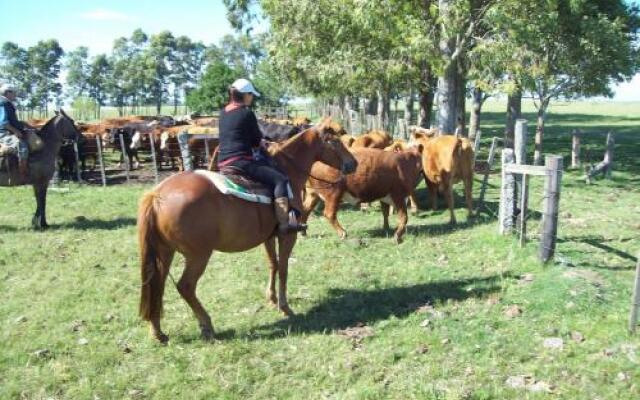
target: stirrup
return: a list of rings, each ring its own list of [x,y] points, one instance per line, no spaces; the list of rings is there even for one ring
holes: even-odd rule
[[[290,224],[285,227],[282,227],[278,226],[278,231],[280,234],[284,234],[302,232],[306,232],[307,228],[307,224],[299,223],[295,225]]]

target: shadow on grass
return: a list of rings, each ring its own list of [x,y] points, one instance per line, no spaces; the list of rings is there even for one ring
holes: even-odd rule
[[[505,276],[494,275],[486,277],[478,277],[456,280],[445,280],[407,286],[392,287],[372,290],[366,290],[347,288],[330,288],[326,299],[315,306],[304,314],[297,315],[274,323],[257,327],[249,337],[257,339],[274,339],[293,334],[321,333],[354,326],[358,324],[370,325],[391,317],[402,318],[416,311],[418,307],[427,303],[433,304],[449,301],[463,301],[469,298],[483,298],[490,294],[501,290],[500,282]]]
[[[638,258],[630,253],[617,249],[605,243],[613,240],[610,239],[606,239],[596,236],[577,236],[579,237],[558,238],[557,241],[561,243],[573,242],[576,243],[583,243],[588,244],[598,249],[605,251],[606,253],[615,255],[621,258],[633,262],[626,268],[616,268],[588,262],[584,263],[580,263],[576,266],[585,267],[590,267],[600,269],[622,270],[623,269],[634,269]],[[632,238],[617,240],[619,241],[624,241],[633,240]]]
[[[17,232],[43,232],[69,229],[84,230],[112,230],[121,228],[127,226],[135,225],[137,221],[135,218],[125,217],[119,217],[109,220],[78,218],[71,222],[67,222],[60,224],[51,224],[47,230],[41,231],[32,229],[30,224],[26,222],[24,226],[0,225],[0,233]]]

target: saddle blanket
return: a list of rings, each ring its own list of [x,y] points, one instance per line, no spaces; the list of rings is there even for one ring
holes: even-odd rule
[[[227,176],[220,173],[206,170],[195,170],[194,173],[198,174],[210,180],[219,191],[226,195],[231,195],[250,202],[269,204],[273,202],[272,190],[266,186],[236,175]]]

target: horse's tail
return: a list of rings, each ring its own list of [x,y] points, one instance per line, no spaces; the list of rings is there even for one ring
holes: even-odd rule
[[[161,239],[158,234],[156,215],[156,202],[159,196],[157,192],[153,191],[144,195],[140,201],[137,224],[138,226],[138,237],[140,252],[141,280],[141,295],[139,309],[140,316],[145,320],[159,319],[162,313],[162,299],[165,281],[164,277],[167,273],[165,265],[158,260],[158,247],[161,243]]]

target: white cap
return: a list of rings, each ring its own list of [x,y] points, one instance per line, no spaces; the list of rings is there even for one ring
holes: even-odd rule
[[[1,86],[0,87],[0,94],[4,95],[5,93],[9,91],[16,92],[16,88],[13,85],[6,83]]]
[[[260,97],[261,96],[259,92],[255,89],[253,85],[249,80],[243,78],[235,80],[231,86],[236,89],[241,93],[251,93],[258,97]]]

